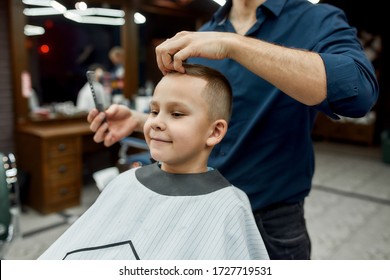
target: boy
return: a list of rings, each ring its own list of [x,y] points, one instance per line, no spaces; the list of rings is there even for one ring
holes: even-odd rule
[[[198,65],[186,65],[186,74],[171,73],[163,77],[156,87],[150,106],[150,114],[144,126],[144,133],[152,157],[156,163],[127,171],[121,174],[107,186],[94,204],[42,255],[39,259],[268,259],[268,255],[256,225],[248,198],[243,191],[231,185],[218,171],[207,167],[207,161],[212,148],[220,142],[226,133],[231,111],[231,88],[225,77],[213,69]]]

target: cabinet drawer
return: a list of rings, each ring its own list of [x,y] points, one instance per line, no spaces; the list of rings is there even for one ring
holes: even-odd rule
[[[49,189],[47,193],[49,197],[48,198],[48,204],[56,204],[61,203],[68,200],[78,200],[79,194],[79,189],[76,185],[76,183],[70,183],[68,184],[63,184]]]
[[[78,175],[79,167],[77,163],[76,165],[77,161],[71,156],[69,157],[58,159],[54,159],[50,160],[48,164],[49,168],[49,172],[48,176],[50,184],[53,185],[72,182],[79,179],[79,173]]]
[[[47,157],[49,158],[53,158],[70,155],[75,154],[77,150],[77,143],[76,139],[72,138],[62,138],[60,139],[50,140],[48,143],[48,150]]]

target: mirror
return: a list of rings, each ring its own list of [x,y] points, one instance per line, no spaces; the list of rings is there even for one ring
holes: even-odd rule
[[[33,16],[27,17],[27,24],[35,26],[39,26],[45,28],[45,34],[34,36],[26,36],[26,44],[32,87],[36,94],[40,105],[45,105],[54,103],[70,101],[76,104],[76,102],[79,90],[83,87],[86,81],[86,72],[91,65],[95,64],[99,64],[108,72],[113,69],[113,64],[109,58],[109,52],[112,47],[121,45],[120,30],[120,26],[89,24],[78,23],[70,20],[61,15],[54,15],[50,16]]]
[[[125,11],[125,24],[121,26],[107,26],[75,23],[59,15],[47,17],[29,17],[22,15],[25,6],[21,0],[9,0],[10,6],[10,39],[12,66],[14,100],[16,125],[22,125],[36,120],[30,118],[28,100],[23,94],[22,80],[26,72],[31,73],[31,84],[36,91],[40,104],[69,101],[74,102],[78,90],[86,80],[85,73],[86,69],[90,63],[98,62],[109,68],[112,66],[109,61],[108,54],[109,48],[117,44],[124,48],[126,56],[125,62],[124,97],[131,98],[137,94],[139,88],[145,85],[146,81],[152,80],[155,85],[162,76],[156,65],[154,49],[159,42],[181,30],[196,30],[219,6],[212,1],[149,0],[141,1],[113,0],[108,2],[100,0],[90,0],[93,4],[100,5],[109,3],[111,7],[119,7]],[[32,38],[21,35],[27,23],[46,27],[47,34]],[[133,16],[137,11],[146,15],[146,24],[142,26],[134,23]],[[60,0],[61,3],[73,3],[78,2],[73,0]]]

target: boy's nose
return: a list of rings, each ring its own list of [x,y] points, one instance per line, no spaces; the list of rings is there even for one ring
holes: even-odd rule
[[[162,116],[159,113],[153,120],[151,126],[154,130],[164,130],[166,127],[165,123]]]

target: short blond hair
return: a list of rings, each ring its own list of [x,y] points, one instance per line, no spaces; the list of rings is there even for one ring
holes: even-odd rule
[[[203,98],[204,98],[209,106],[209,116],[212,121],[219,119],[223,119],[229,122],[231,116],[232,110],[232,89],[230,84],[226,77],[218,71],[214,69],[207,66],[196,64],[190,64],[184,63],[183,65],[185,69],[187,75],[197,77],[202,79],[207,82],[205,89],[202,93]]]

